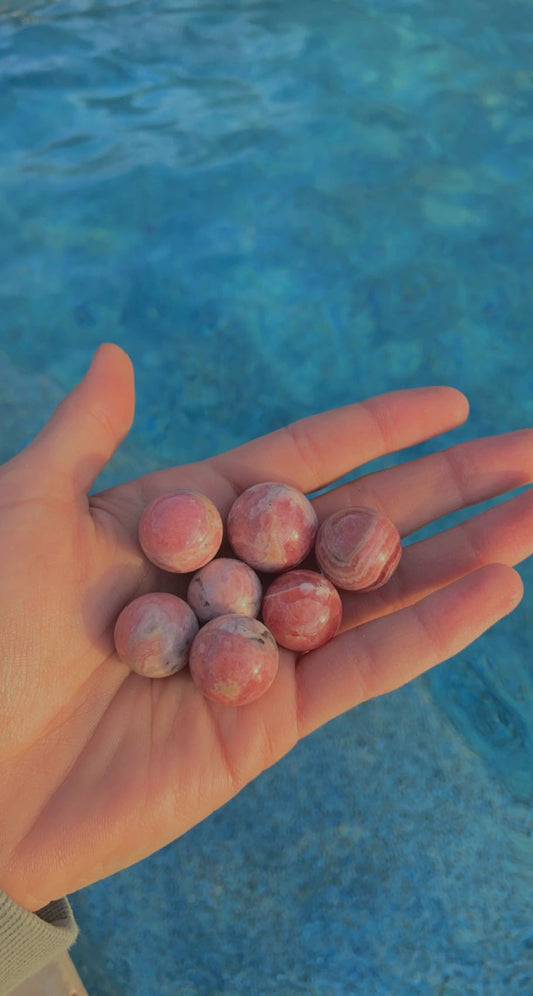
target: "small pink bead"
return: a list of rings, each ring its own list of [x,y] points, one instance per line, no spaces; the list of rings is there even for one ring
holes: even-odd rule
[[[208,699],[228,705],[242,705],[252,702],[265,693],[274,680],[278,667],[279,653],[274,639],[264,624],[251,617],[232,614],[215,618],[205,624],[193,641],[189,660],[190,670],[194,683]]]
[[[265,623],[278,643],[286,648],[303,653],[321,646],[334,637],[338,631],[342,615],[342,605],[340,597],[334,586],[324,577],[314,571],[304,570],[294,570],[281,575],[268,588],[263,599],[262,614]]]
[[[198,621],[189,605],[183,600],[169,593],[156,592],[140,596],[125,606],[117,620],[114,632],[114,638],[117,655],[136,673],[153,678],[166,677],[187,666],[190,647],[199,627]]]
[[[227,526],[229,541],[236,555],[257,570],[268,572],[280,571],[299,564],[312,549],[317,529],[317,518],[313,506],[301,492],[285,483],[264,482],[248,488],[236,500],[230,509]]]
[[[185,573],[197,570],[213,558],[221,545],[223,533],[222,521],[218,510],[212,501],[201,493],[188,490],[177,490],[159,496],[148,505],[141,517],[138,528],[139,542],[147,558],[158,567],[170,572]]]
[[[215,617],[231,613],[254,617],[258,615],[262,596],[262,587],[258,577],[251,567],[241,561],[229,558],[218,558],[213,560],[198,571],[191,580],[188,587],[187,600],[200,621],[205,622]]]
[[[336,586],[346,590],[371,590],[379,588],[389,580],[399,563],[402,551],[400,535],[393,522],[386,516],[374,510],[363,507],[352,507],[335,512],[323,522],[318,531],[315,547],[316,558],[322,571]]]

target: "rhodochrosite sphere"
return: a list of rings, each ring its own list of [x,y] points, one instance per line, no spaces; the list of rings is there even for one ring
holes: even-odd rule
[[[178,490],[158,496],[148,505],[140,519],[138,531],[140,545],[149,560],[157,566],[169,572],[185,573],[197,570],[210,561],[217,553],[222,541],[223,531],[222,521],[217,508],[209,498],[199,492],[187,490]]]
[[[321,570],[337,586],[346,590],[371,590],[379,588],[389,580],[399,563],[402,551],[400,535],[393,522],[383,514],[365,507],[352,507],[339,510],[323,522],[318,531],[315,546],[316,557]]]
[[[340,597],[334,586],[324,577],[313,571],[305,570],[294,570],[283,574],[274,580],[265,593],[262,606],[262,618],[278,643],[287,648],[301,653],[320,647],[335,636],[340,624],[342,613],[342,605]]]
[[[399,532],[388,517],[368,507],[343,508],[326,519],[317,532],[317,517],[310,500],[293,486],[277,482],[262,482],[247,489],[232,503],[227,522],[227,538],[236,557],[217,557],[223,538],[223,523],[214,502],[200,492],[184,489],[164,493],[150,502],[141,517],[138,529],[139,542],[147,558],[162,570],[189,575],[186,601],[170,593],[154,592],[135,599],[119,614],[114,631],[117,655],[134,671],[148,677],[166,677],[189,665],[193,682],[208,699],[230,705],[245,705],[264,695],[278,673],[279,645],[301,654],[322,646],[337,635],[342,617],[342,602],[336,587],[352,591],[377,589],[387,582],[399,563],[402,550]],[[298,567],[313,549],[322,574]],[[277,573],[264,594],[256,572]],[[262,611],[262,622],[255,618]]]
[[[187,665],[191,644],[199,628],[198,620],[189,605],[183,600],[171,594],[156,592],[140,596],[125,606],[117,620],[114,632],[115,647],[118,655],[134,672],[152,678],[166,677],[180,670]]]
[[[273,682],[278,669],[279,655],[275,640],[264,624],[251,617],[232,614],[215,618],[205,624],[194,639],[190,652],[189,665],[193,681],[202,693],[211,700],[230,705],[244,705],[255,700],[264,694]]]
[[[236,555],[255,569],[265,572],[281,571],[299,564],[312,549],[317,529],[317,518],[313,507],[305,495],[290,485],[274,482],[265,482],[250,487],[239,496],[231,507],[227,525],[229,541]]]
[[[233,613],[249,616],[258,616],[262,595],[262,588],[259,578],[253,569],[241,561],[229,558],[216,558],[195,573],[188,586],[187,601],[201,622],[205,622],[217,616]]]

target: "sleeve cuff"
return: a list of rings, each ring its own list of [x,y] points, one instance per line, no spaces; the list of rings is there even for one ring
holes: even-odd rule
[[[75,941],[79,932],[71,907],[66,897],[54,900],[36,912],[27,911],[0,890],[0,996],[4,996],[13,988],[68,950]]]

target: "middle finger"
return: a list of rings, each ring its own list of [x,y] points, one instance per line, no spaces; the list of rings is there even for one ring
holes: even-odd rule
[[[440,517],[530,483],[533,479],[533,430],[524,429],[500,435],[462,443],[449,448],[382,471],[371,473],[334,489],[316,498],[314,504],[320,522],[338,509],[352,505],[368,506],[382,512],[392,519],[402,536],[406,536]]]

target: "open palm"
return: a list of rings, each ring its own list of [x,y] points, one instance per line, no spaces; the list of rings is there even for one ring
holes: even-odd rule
[[[88,374],[59,407],[33,444],[0,469],[0,639],[0,888],[31,911],[137,861],[171,841],[219,807],[312,730],[365,699],[388,692],[459,651],[517,604],[522,590],[520,578],[511,567],[533,551],[533,500],[528,491],[447,531],[406,547],[398,572],[384,588],[367,594],[343,594],[343,628],[337,639],[303,657],[281,650],[279,675],[264,697],[239,709],[207,701],[194,687],[187,669],[161,681],[131,673],[113,652],[113,625],[122,606],[134,597],[150,590],[185,591],[185,579],[162,573],[145,560],[137,542],[137,522],[148,501],[164,491],[187,486],[208,494],[225,517],[238,492],[261,480],[283,480],[308,493],[321,489],[357,466],[450,429],[467,418],[467,402],[452,388],[434,387],[395,392],[306,419],[202,463],[164,470],[87,497],[91,484],[128,430],[133,416],[133,378],[130,361],[118,347],[107,343],[98,350]],[[533,432],[526,430],[470,442],[366,476],[328,491],[314,500],[319,520],[346,503],[376,507],[393,518],[403,537],[445,514],[532,481]]]

